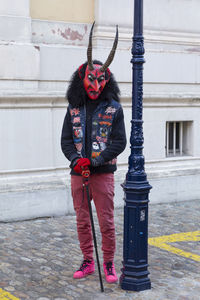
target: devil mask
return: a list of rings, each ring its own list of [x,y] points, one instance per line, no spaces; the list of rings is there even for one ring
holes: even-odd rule
[[[93,65],[94,69],[92,70],[91,71],[87,65],[87,67],[85,72],[85,76],[83,80],[84,86],[85,89],[89,98],[93,100],[97,99],[105,86],[109,79],[106,80],[105,77],[105,72],[103,72],[99,69],[103,66],[95,64]]]
[[[93,31],[94,23],[93,24],[90,32],[89,43],[87,53],[88,63],[83,81],[84,87],[87,94],[90,99],[95,100],[97,99],[103,90],[110,77],[110,71],[108,67],[111,63],[114,57],[117,46],[118,40],[118,27],[116,27],[116,34],[112,49],[106,61],[103,65],[93,64],[92,59],[92,35]],[[79,67],[79,73],[81,69],[83,65]],[[107,79],[106,76],[105,71],[107,74]]]

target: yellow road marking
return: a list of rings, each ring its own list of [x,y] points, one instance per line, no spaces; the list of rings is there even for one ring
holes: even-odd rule
[[[19,300],[21,299],[17,298],[9,293],[10,292],[5,291],[0,288],[0,300]]]
[[[148,239],[148,243],[153,246],[155,246],[159,248],[173,253],[184,257],[189,258],[198,262],[200,262],[200,255],[197,255],[180,249],[172,246],[167,243],[190,241],[200,241],[200,231],[195,231],[193,232],[189,232],[174,234],[163,236],[151,238]]]

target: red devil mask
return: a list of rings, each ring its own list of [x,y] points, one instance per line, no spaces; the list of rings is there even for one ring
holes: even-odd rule
[[[106,84],[109,80],[109,78],[107,79],[105,79],[105,72],[103,72],[102,73],[101,68],[103,66],[96,64],[93,65],[94,69],[92,70],[91,71],[87,65],[87,67],[85,72],[85,76],[83,80],[84,86],[85,89],[89,98],[93,100],[96,100],[99,96],[103,90]],[[109,69],[107,67],[107,71],[110,76],[110,74]]]
[[[91,28],[89,39],[89,42],[87,52],[88,64],[85,72],[85,76],[83,80],[84,86],[85,89],[89,98],[93,100],[96,100],[99,96],[103,90],[107,82],[109,81],[110,77],[110,71],[108,67],[111,63],[114,57],[117,46],[118,40],[118,27],[116,27],[116,34],[112,49],[106,61],[103,65],[93,64],[92,57],[92,39],[93,29],[95,22],[94,22]],[[79,69],[79,75],[81,79],[80,73],[82,66],[80,66]],[[107,76],[107,78],[104,77]]]

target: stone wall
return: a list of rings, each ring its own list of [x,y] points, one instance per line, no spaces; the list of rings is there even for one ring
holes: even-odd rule
[[[94,13],[96,23],[94,35],[94,46],[93,57],[105,61],[110,50],[115,33],[115,25],[119,23],[119,46],[111,69],[120,85],[121,93],[121,101],[124,108],[128,141],[130,134],[132,74],[130,61],[131,57],[133,5],[133,0],[91,1],[90,19],[83,21],[78,13],[74,15],[74,22],[58,14],[47,18],[47,13],[53,11],[55,2],[49,1],[50,8],[38,19],[36,12],[42,1],[36,1],[34,10],[32,5],[34,1],[22,0],[16,5],[10,0],[3,0],[0,10],[1,23],[0,36],[0,145],[0,220],[9,220],[22,219],[43,216],[73,213],[70,190],[69,164],[60,150],[60,137],[63,119],[66,112],[67,103],[64,97],[71,75],[76,68],[85,61],[89,31]],[[200,124],[199,120],[200,108],[200,40],[199,36],[200,20],[198,16],[200,5],[199,0],[144,0],[144,19],[145,55],[146,63],[144,67],[144,151],[148,178],[153,187],[150,196],[151,203],[167,201],[193,200],[199,198],[200,166]],[[191,121],[191,135],[190,156],[166,157],[166,124],[170,121]],[[123,206],[123,192],[120,185],[125,177],[130,150],[128,142],[126,150],[119,156],[116,177],[116,206]],[[68,8],[74,13],[74,6]]]

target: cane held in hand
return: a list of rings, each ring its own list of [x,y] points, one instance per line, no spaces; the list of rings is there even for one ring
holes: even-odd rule
[[[92,229],[93,238],[95,250],[97,263],[98,267],[99,277],[100,282],[101,292],[104,292],[104,290],[102,278],[100,267],[98,252],[97,248],[97,244],[95,230],[93,218],[92,209],[90,200],[89,189],[89,179],[88,181],[90,174],[90,170],[87,168],[82,168],[83,186],[86,187],[86,191],[87,195],[88,205],[90,218]]]

